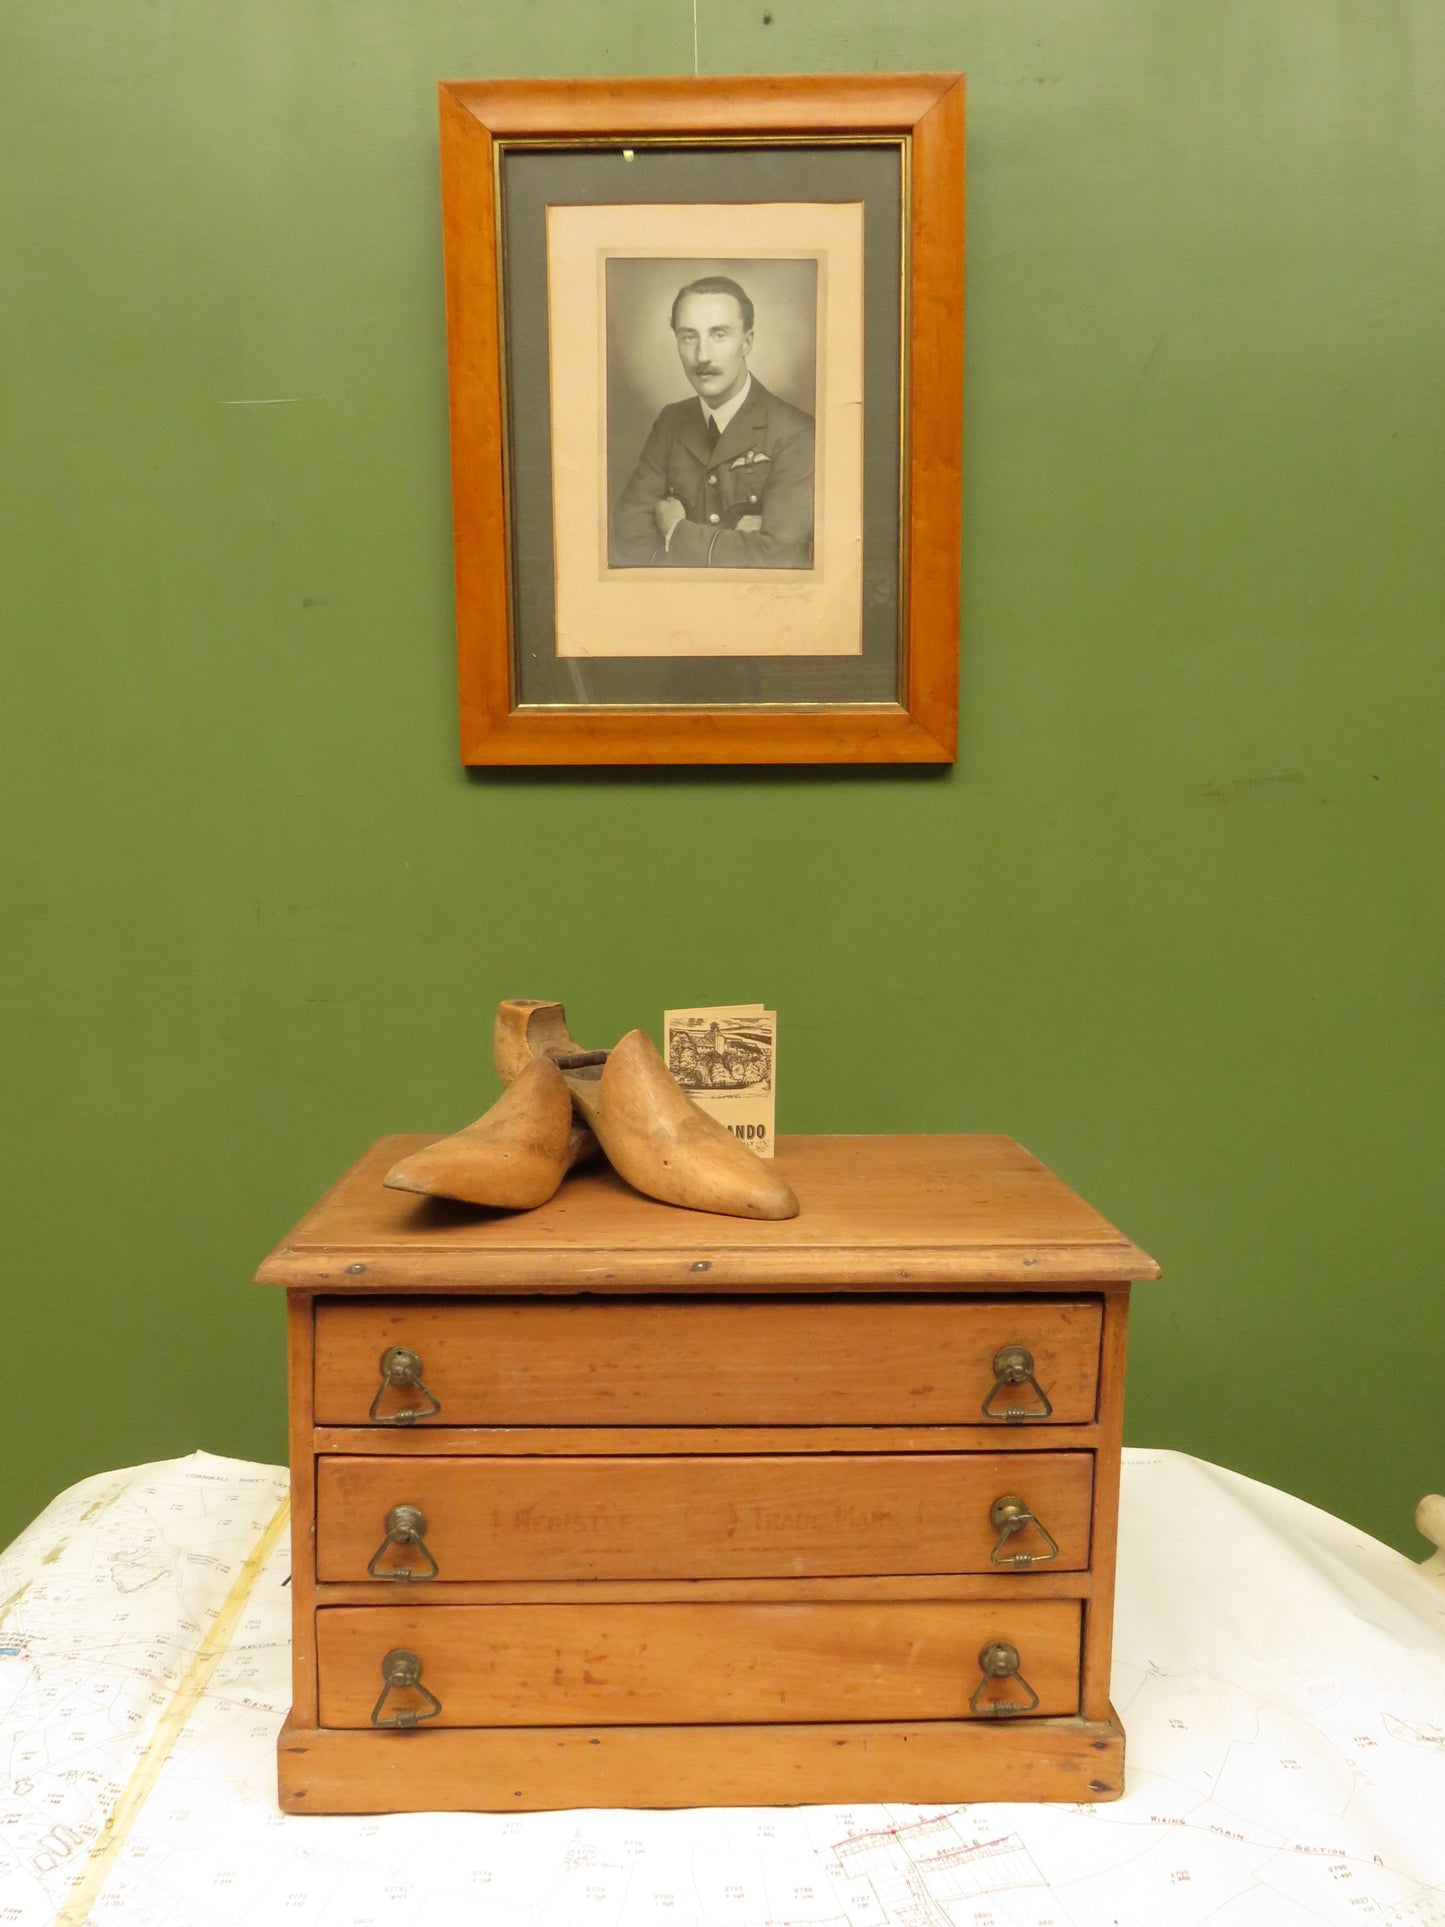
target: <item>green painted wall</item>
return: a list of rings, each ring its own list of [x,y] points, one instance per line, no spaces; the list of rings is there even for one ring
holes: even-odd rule
[[[1445,1479],[1438,1268],[1440,1011],[1445,12],[1432,0],[775,0],[698,15],[700,71],[963,67],[971,88],[962,760],[948,773],[465,775],[456,762],[434,83],[439,76],[692,71],[689,0],[538,0],[489,8],[446,0],[7,0],[0,32],[0,230],[5,236],[0,760],[6,1372],[0,1540],[79,1475],[196,1446],[278,1460],[284,1453],[281,1302],[248,1284],[256,1262],[346,1161],[384,1130],[457,1127],[492,1099],[488,1016],[500,994],[561,995],[581,1037],[605,1041],[671,1003],[765,998],[783,1014],[785,1129],[1007,1129],[1164,1260],[1168,1281],[1139,1292],[1128,1431],[1283,1484],[1419,1555],[1411,1504]]]

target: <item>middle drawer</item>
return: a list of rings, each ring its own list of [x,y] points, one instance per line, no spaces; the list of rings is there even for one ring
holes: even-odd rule
[[[409,1577],[464,1582],[987,1573],[1033,1567],[1074,1572],[1088,1565],[1093,1458],[1085,1452],[989,1454],[714,1455],[691,1457],[334,1457],[319,1461],[317,1497],[317,1579],[322,1582],[395,1584]]]

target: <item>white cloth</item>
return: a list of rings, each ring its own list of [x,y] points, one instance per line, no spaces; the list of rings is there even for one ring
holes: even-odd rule
[[[204,1455],[91,1478],[58,1498],[0,1559],[0,1922],[335,1927],[485,1922],[494,1927],[1140,1927],[1445,1927],[1445,1595],[1401,1555],[1294,1498],[1179,1453],[1126,1452],[1122,1495],[1114,1698],[1128,1734],[1125,1797],[1106,1806],[871,1807],[336,1818],[281,1816],[275,1804],[274,1740],[290,1695],[286,1534],[251,1586],[247,1562],[286,1496],[284,1470]]]

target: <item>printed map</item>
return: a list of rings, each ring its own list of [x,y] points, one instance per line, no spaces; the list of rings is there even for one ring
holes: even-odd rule
[[[1126,1453],[1114,1697],[1129,1736],[1126,1797],[1104,1807],[909,1807],[288,1818],[274,1804],[274,1743],[289,1697],[285,1472],[205,1455],[93,1478],[63,1494],[0,1559],[0,1924],[118,1922],[185,1927],[383,1927],[383,1923],[484,1923],[493,1927],[1140,1927],[1445,1927],[1445,1592],[1390,1550],[1294,1499],[1179,1454]]]

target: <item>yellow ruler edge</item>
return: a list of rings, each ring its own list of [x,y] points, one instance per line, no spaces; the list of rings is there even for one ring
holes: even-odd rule
[[[68,1897],[55,1918],[54,1927],[83,1927],[135,1822],[174,1747],[176,1739],[198,1703],[230,1641],[260,1575],[289,1520],[290,1498],[284,1498],[242,1565],[219,1612],[144,1747],[130,1777],[96,1839]]]

